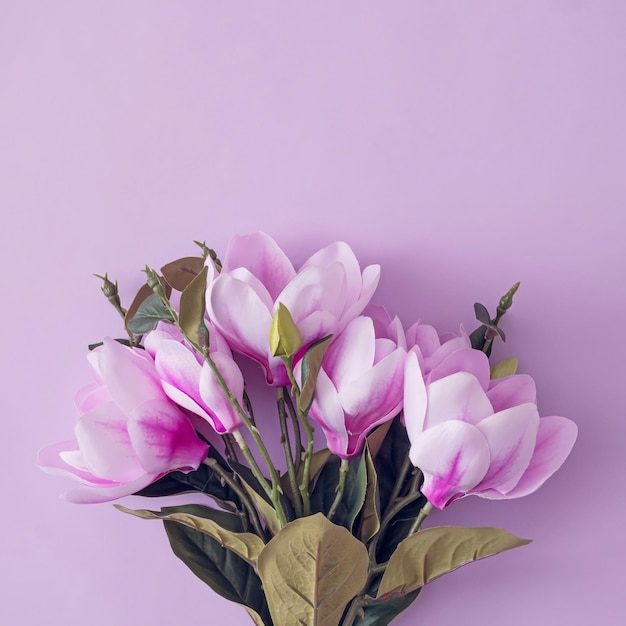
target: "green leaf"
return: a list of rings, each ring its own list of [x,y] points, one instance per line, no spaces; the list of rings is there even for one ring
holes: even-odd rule
[[[501,529],[488,527],[468,528],[453,526],[442,526],[421,531],[402,541],[390,559],[380,584],[377,597],[383,599],[410,592],[421,587],[435,579],[468,563],[517,547],[528,544],[529,540],[519,538]]]
[[[378,483],[377,476],[373,461],[367,445],[364,453],[364,457],[366,472],[366,488],[365,499],[362,510],[358,536],[365,544],[380,530],[380,520],[378,500]]]
[[[366,597],[365,604],[362,608],[363,612],[363,616],[356,619],[355,626],[387,626],[416,599],[421,591],[421,587],[407,594],[395,597],[391,599],[382,601],[370,597]]]
[[[206,305],[206,287],[208,268],[204,265],[199,274],[193,278],[183,291],[180,299],[179,322],[182,331],[194,344],[202,346],[208,345],[208,332],[204,322],[204,316]]]
[[[270,351],[272,356],[287,357],[292,357],[302,346],[302,338],[299,330],[286,306],[279,302],[271,323],[269,338]]]
[[[348,602],[361,590],[367,580],[368,558],[366,547],[345,529],[332,523],[320,513],[290,522],[267,545],[260,554],[257,564],[273,620],[277,625],[304,624],[310,626],[337,626]]]
[[[162,267],[161,271],[166,282],[174,289],[182,292],[189,284],[202,270],[205,264],[203,257],[185,257],[169,263]]]
[[[376,458],[389,431],[394,420],[388,420],[376,428],[367,438],[367,444],[373,460]]]
[[[491,379],[495,379],[510,376],[516,374],[518,367],[518,359],[515,357],[511,357],[499,363],[491,368]]]
[[[116,509],[143,519],[158,519],[176,522],[197,530],[210,536],[222,546],[227,548],[251,564],[254,565],[265,544],[256,534],[241,532],[233,532],[223,528],[212,519],[196,515],[198,505],[192,505],[164,508],[159,512],[144,509],[132,510],[116,503]],[[211,510],[206,507],[202,507],[204,515],[208,515]]]
[[[130,308],[126,318],[126,325],[129,331],[136,335],[144,334],[152,330],[159,321],[163,320],[171,322],[173,319],[170,313],[157,294],[151,293],[146,299],[142,301],[132,318],[130,316]]]
[[[348,530],[352,530],[354,522],[364,504],[367,485],[367,472],[364,455],[350,462],[346,480],[344,495],[333,519],[335,524],[345,526]],[[311,507],[313,512],[320,512],[327,514],[335,499],[341,461],[338,457],[334,456],[326,464],[321,471],[311,496]]]
[[[214,539],[205,533],[172,521],[163,521],[173,551],[192,571],[196,575],[220,595],[229,600],[248,607],[255,611],[266,626],[271,626],[272,622],[261,582],[252,566],[229,549],[223,547]],[[238,532],[242,530],[240,520],[235,516],[221,511],[212,511],[211,516],[223,529]]]
[[[313,401],[316,383],[323,359],[332,339],[332,334],[312,344],[306,351],[302,361],[301,380],[301,391],[298,404],[299,411],[306,413],[310,408]]]

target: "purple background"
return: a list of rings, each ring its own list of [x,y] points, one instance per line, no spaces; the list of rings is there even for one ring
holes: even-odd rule
[[[230,235],[264,228],[300,263],[318,247],[337,239],[348,240],[363,263],[381,262],[384,274],[376,299],[410,324],[419,317],[447,332],[472,323],[472,305],[477,299],[491,307],[516,279],[523,282],[513,309],[504,322],[510,341],[497,347],[496,357],[519,356],[522,370],[537,377],[541,413],[566,415],[579,423],[579,441],[564,468],[537,493],[521,501],[489,502],[470,497],[433,516],[429,523],[494,525],[535,540],[530,546],[467,567],[432,584],[398,624],[450,625],[615,624],[623,610],[625,421],[624,374],[624,236],[626,129],[626,4],[620,1],[332,2],[38,2],[0,1],[0,186],[3,319],[2,366],[2,622],[13,625],[65,625],[247,623],[243,610],[216,597],[171,554],[160,524],[125,517],[109,505],[75,506],[57,499],[69,483],[43,474],[33,466],[38,447],[70,436],[75,416],[73,392],[90,379],[84,357],[85,345],[121,328],[90,273],[107,271],[120,281],[126,303],[141,283],[140,268],[195,252],[192,239],[205,239],[222,252]]]

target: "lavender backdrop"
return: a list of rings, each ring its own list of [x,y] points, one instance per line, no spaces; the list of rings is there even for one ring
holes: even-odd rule
[[[2,317],[2,582],[0,590],[3,624],[64,626],[246,622],[246,614],[206,589],[170,552],[161,525],[124,516],[108,505],[76,506],[57,500],[68,483],[44,475],[33,466],[37,448],[72,434],[74,390],[89,380],[84,354],[86,345],[120,329],[91,272],[108,272],[120,281],[127,302],[142,280],[138,269],[193,252],[193,238],[205,238],[220,251],[231,234],[264,228],[299,262],[332,239],[348,240],[363,262],[381,262],[384,276],[376,298],[410,324],[418,317],[446,331],[471,324],[474,300],[491,305],[516,280],[523,281],[514,308],[504,322],[510,340],[497,348],[496,357],[519,356],[522,370],[537,377],[541,412],[566,414],[580,425],[580,439],[565,467],[541,491],[525,500],[493,503],[466,498],[429,522],[497,526],[536,540],[530,546],[470,566],[432,584],[398,625],[495,625],[621,623],[625,535],[623,528],[626,422],[624,414],[624,228],[626,133],[626,3],[578,0],[441,2],[90,2],[0,0],[0,170]]]

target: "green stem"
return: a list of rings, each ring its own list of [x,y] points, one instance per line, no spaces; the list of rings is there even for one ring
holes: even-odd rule
[[[279,417],[281,432],[281,440],[287,465],[287,471],[292,494],[296,517],[302,517],[303,507],[301,496],[299,491],[296,473],[287,425],[287,416],[285,407],[284,388],[277,388],[277,406]]]
[[[310,475],[310,467],[314,446],[313,430],[310,425],[306,412],[300,411],[300,389],[295,379],[292,363],[292,358],[288,357],[282,357],[284,362],[296,401],[296,407],[298,407],[298,414],[306,433],[307,445],[304,455],[304,460],[303,473],[299,489],[303,500],[304,517],[310,515],[311,510],[309,489]]]
[[[292,425],[294,432],[294,438],[297,449],[294,454],[295,473],[298,473],[302,460],[302,447],[300,426],[300,422],[290,395],[286,394],[284,398],[292,423]]]
[[[348,471],[349,471],[349,462],[342,458],[339,470],[339,476],[335,499],[334,500],[328,513],[328,520],[331,521],[336,513],[343,499]]]
[[[204,462],[210,469],[220,476],[221,479],[234,491],[241,501],[247,512],[251,523],[255,531],[261,538],[265,539],[266,535],[261,526],[258,514],[249,497],[240,487],[229,473],[220,466],[216,459],[211,458],[207,458]]]
[[[423,522],[431,511],[433,507],[431,503],[427,501],[420,511],[418,515],[410,529],[408,536],[412,535],[419,531]]]

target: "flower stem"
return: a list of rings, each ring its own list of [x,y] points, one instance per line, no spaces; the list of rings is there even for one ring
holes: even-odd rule
[[[349,471],[349,462],[342,458],[339,470],[339,476],[335,499],[334,500],[328,513],[328,520],[331,521],[336,513],[343,499],[348,471]]]
[[[412,535],[419,531],[423,522],[431,511],[433,507],[431,503],[427,501],[422,508],[410,529],[408,536]]]
[[[300,389],[295,379],[293,368],[292,357],[283,357],[282,360],[285,365],[296,401],[296,407],[298,407],[298,414],[305,430],[307,441],[307,446],[304,455],[304,460],[303,473],[299,489],[303,500],[303,512],[304,516],[309,516],[311,511],[309,490],[310,474],[310,467],[314,445],[313,432],[306,412],[300,410]]]
[[[295,472],[298,473],[302,460],[302,446],[300,424],[297,414],[289,393],[288,393],[283,397],[291,419],[294,432],[294,437],[296,446],[296,450],[294,453]]]
[[[204,462],[210,469],[220,476],[220,477],[238,496],[246,510],[251,523],[255,531],[261,538],[265,539],[266,535],[261,526],[258,514],[247,494],[240,487],[229,473],[220,466],[216,459],[211,458],[207,458]]]
[[[292,494],[296,517],[302,517],[303,507],[301,496],[299,491],[296,473],[287,425],[287,416],[285,407],[284,388],[277,388],[277,403],[281,432],[281,440],[287,465],[287,471]]]

